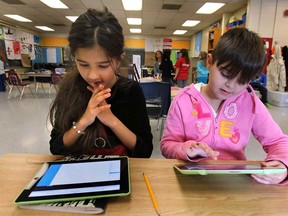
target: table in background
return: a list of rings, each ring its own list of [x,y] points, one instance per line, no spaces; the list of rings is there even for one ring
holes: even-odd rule
[[[287,205],[288,195],[288,186],[264,185],[257,182],[247,175],[211,175],[203,176],[197,175],[193,176],[183,175],[173,169],[172,165],[181,161],[169,159],[146,159],[130,158],[131,195],[123,197],[114,197],[109,199],[105,215],[114,216],[118,216],[122,215],[129,216],[156,215],[153,205],[143,178],[143,171],[148,176],[153,192],[158,203],[161,216],[168,215],[216,215],[222,216],[231,215],[235,216],[252,215],[287,215],[288,209]],[[34,176],[37,171],[42,165],[43,162],[59,159],[59,156],[45,155],[13,154],[8,154],[0,157],[0,183],[1,187],[0,206],[0,215],[7,216],[49,216],[47,215],[59,216],[76,215],[72,213],[19,209],[13,202],[21,191]],[[214,163],[223,163],[223,161],[214,161]]]
[[[41,83],[43,91],[45,92],[43,85],[43,83],[47,83],[50,84],[51,82],[51,72],[27,72],[23,74],[20,75],[23,76],[27,76],[29,79],[29,81],[31,77],[32,78],[35,85],[35,91],[37,94],[38,87],[38,83]]]

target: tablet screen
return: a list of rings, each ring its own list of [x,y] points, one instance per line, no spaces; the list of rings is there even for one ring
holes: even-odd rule
[[[126,157],[115,158],[109,158],[93,160],[74,161],[56,162],[48,163],[48,167],[41,169],[16,200],[16,204],[25,202],[40,203],[55,201],[64,201],[80,199],[95,198],[111,196],[115,196],[128,195],[130,192],[128,158]]]
[[[277,168],[261,167],[261,165],[241,164],[196,164],[188,163],[186,164],[175,164],[174,166],[180,173],[185,174],[198,174],[202,175],[213,174],[266,174],[281,173],[285,172],[285,169]]]
[[[212,164],[199,165],[189,164],[185,164],[184,166],[183,164],[183,169],[194,170],[248,170],[257,170],[261,169],[261,166],[257,165],[244,165],[238,164],[232,165],[220,164],[210,165]]]

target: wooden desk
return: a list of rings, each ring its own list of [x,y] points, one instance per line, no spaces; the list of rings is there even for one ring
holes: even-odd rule
[[[181,175],[172,168],[172,164],[180,162],[176,160],[160,159],[138,159],[130,158],[131,186],[131,196],[110,198],[105,214],[111,216],[119,216],[123,215],[128,216],[156,215],[156,214],[143,178],[143,170],[149,179],[157,201],[159,206],[159,211],[162,216],[167,215],[175,216],[190,215],[236,216],[255,215],[288,215],[288,209],[287,205],[288,197],[288,186],[264,185],[256,182],[249,175],[221,175],[199,176],[189,176]],[[49,216],[47,215],[59,216],[76,215],[72,213],[55,212],[21,209],[12,203],[16,197],[31,179],[44,161],[56,160],[57,156],[45,155],[8,154],[0,157],[0,183],[1,187],[0,206],[0,215],[7,216]]]

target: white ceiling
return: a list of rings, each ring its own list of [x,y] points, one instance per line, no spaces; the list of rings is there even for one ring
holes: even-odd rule
[[[102,3],[117,17],[123,28],[125,36],[131,35],[129,28],[132,28],[127,23],[126,17],[142,18],[142,23],[141,27],[142,31],[141,35],[150,36],[173,36],[173,32],[176,30],[189,30],[183,37],[189,37],[199,31],[209,26],[222,18],[222,14],[226,12],[232,13],[237,10],[246,6],[248,0],[213,0],[213,2],[219,2],[226,3],[226,5],[212,15],[204,15],[196,14],[196,11],[207,1],[203,0],[143,0],[143,7],[142,11],[124,11],[121,0],[60,0],[70,8],[68,9],[54,9],[50,8],[38,0],[0,0],[0,23],[2,21],[34,31],[39,33],[39,35],[67,35],[69,31],[71,23],[65,16],[78,16],[83,13],[89,8],[103,9]],[[4,16],[3,14],[17,14],[34,21],[31,23],[25,23],[19,22]],[[202,21],[194,27],[182,27],[182,24],[189,19],[194,19]],[[162,9],[163,4],[172,4],[181,5],[180,10],[172,10]],[[44,25],[54,29],[55,32],[48,33],[35,28],[36,25]],[[155,29],[155,27],[165,27],[165,29]],[[10,4],[19,2],[20,1],[24,4]],[[60,24],[65,26],[55,26],[55,24]]]

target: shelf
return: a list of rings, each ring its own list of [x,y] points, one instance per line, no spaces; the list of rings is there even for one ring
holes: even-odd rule
[[[208,33],[208,51],[209,53],[213,51],[217,44],[221,36],[222,30],[221,28],[215,28],[211,30]]]

